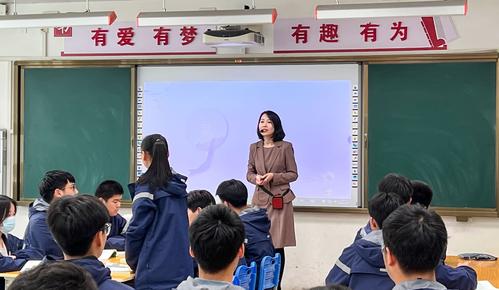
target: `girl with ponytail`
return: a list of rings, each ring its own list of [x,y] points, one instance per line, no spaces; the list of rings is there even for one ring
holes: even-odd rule
[[[144,138],[141,145],[143,165],[148,169],[135,183],[129,186],[133,200],[132,209],[133,216],[126,234],[126,261],[135,272],[135,289],[171,289],[176,287],[189,276],[193,275],[193,267],[189,252],[187,206],[186,177],[173,172],[168,161],[169,155],[167,140],[159,134],[153,134]]]

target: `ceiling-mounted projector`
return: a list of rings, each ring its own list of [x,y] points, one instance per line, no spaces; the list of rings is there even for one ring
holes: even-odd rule
[[[230,46],[235,47],[246,47],[264,44],[264,36],[259,32],[253,31],[247,28],[242,29],[238,26],[226,26],[221,29],[217,30],[213,30],[209,29],[203,34],[203,43],[209,46],[216,47],[226,47]]]

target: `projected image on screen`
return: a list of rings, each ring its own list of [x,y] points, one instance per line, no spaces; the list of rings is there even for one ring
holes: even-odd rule
[[[342,200],[352,200],[352,84],[348,81],[221,81],[197,82],[179,82],[145,83],[143,96],[143,136],[155,133],[161,133],[167,138],[170,148],[170,161],[175,171],[188,176],[188,190],[199,189],[207,189],[214,193],[219,183],[224,180],[233,178],[246,181],[246,171],[250,144],[257,141],[256,129],[259,115],[264,110],[272,110],[280,115],[286,135],[285,140],[292,142],[298,167],[299,179],[291,185],[297,195],[296,204],[316,204],[337,202],[341,205]],[[255,187],[247,183],[250,195]]]

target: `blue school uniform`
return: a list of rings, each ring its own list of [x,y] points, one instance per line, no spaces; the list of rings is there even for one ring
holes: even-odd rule
[[[49,207],[49,203],[45,202],[42,198],[39,198],[29,205],[29,221],[25,233],[24,239],[26,247],[41,249],[45,255],[49,255],[58,260],[63,260],[63,253],[62,251],[55,241],[48,227],[46,219],[47,219],[47,211]]]
[[[80,266],[90,273],[97,285],[99,290],[133,290],[131,287],[113,280],[112,280],[111,276],[111,272],[109,268],[105,267],[103,263],[93,256],[91,256],[78,259],[70,260],[68,261]]]
[[[0,255],[0,272],[5,272],[16,271],[20,270],[27,261],[31,259],[43,259],[43,254],[39,250],[30,248],[22,249],[23,245],[23,240],[18,238],[13,235],[1,233],[1,237],[4,243],[8,254],[16,257],[15,259],[9,256]],[[5,289],[5,282],[4,278],[0,278],[0,289]]]
[[[436,278],[437,281],[445,286],[449,289],[468,290],[472,290],[476,289],[477,285],[477,276],[476,272],[472,268],[465,266],[461,266],[454,268],[440,263],[435,270]]]
[[[393,283],[386,273],[384,269],[384,264],[381,247],[382,243],[382,230],[372,231],[369,223],[356,234],[365,236],[357,240],[349,247],[344,250],[338,261],[329,274],[325,281],[327,285],[336,283],[348,286],[355,290],[362,289],[368,289],[373,285],[377,285],[374,289],[384,290],[392,289]],[[442,263],[435,269],[437,281],[449,289],[470,290],[476,289],[477,282],[476,273],[472,268],[464,266],[453,268]],[[384,271],[384,275],[379,273],[379,268],[383,272]],[[356,286],[359,283],[364,286]]]
[[[245,256],[247,265],[254,261],[259,265],[264,256],[274,256],[274,248],[270,234],[270,221],[267,216],[266,209],[255,207],[252,208],[248,208],[242,211],[239,215],[244,225],[245,231]]]
[[[26,261],[32,259],[42,259],[43,255],[41,251],[37,249],[31,248],[22,249],[23,245],[23,240],[18,238],[13,235],[1,233],[1,237],[7,250],[7,253],[16,257],[15,259],[11,257],[5,256],[0,255],[0,272],[5,272],[16,271],[20,270]]]
[[[368,234],[372,232],[372,231],[369,221],[366,225],[358,230],[354,239],[354,241],[356,241],[364,237]]]
[[[376,230],[368,234],[363,238],[356,241],[350,246],[344,249],[341,255],[329,273],[326,279],[326,285],[337,284],[344,285],[356,290],[391,290],[395,285],[388,275],[385,268],[381,249],[382,241],[382,231]]]
[[[131,188],[133,198],[132,209],[133,215],[126,233],[125,249],[127,263],[136,272],[135,279],[135,289],[171,289],[176,287],[189,276],[193,276],[193,264],[189,252],[187,206],[185,177],[174,173],[167,186],[158,189],[154,192],[150,192],[148,185],[138,184]]]
[[[105,247],[107,249],[115,249],[119,251],[125,251],[125,238],[124,229],[127,222],[125,218],[124,218],[119,214],[110,218],[111,228],[110,234],[108,235]]]

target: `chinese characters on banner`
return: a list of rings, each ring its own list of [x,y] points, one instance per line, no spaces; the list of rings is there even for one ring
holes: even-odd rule
[[[291,19],[277,20],[273,27],[273,53],[343,52],[382,51],[446,50],[448,42],[458,37],[450,17],[400,17],[398,18],[345,19],[328,19],[324,20],[308,19]],[[177,54],[215,54],[217,50],[202,43],[203,33],[209,29],[216,29],[216,26],[174,26],[136,27],[134,22],[116,22],[112,26],[60,28],[53,34],[64,38],[64,50],[60,55],[65,56],[164,55]]]
[[[216,28],[212,26],[168,26],[146,27],[137,27],[132,23],[117,22],[110,26],[92,27],[87,26],[79,27],[74,27],[72,31],[72,37],[65,38],[64,45],[64,51],[60,54],[63,56],[84,56],[117,55],[152,55],[185,54],[216,54],[215,49],[203,44],[202,39],[203,33],[208,29]]]
[[[307,19],[290,19],[278,20],[274,26],[274,53],[321,52],[344,52],[367,51],[428,50],[447,50],[447,45],[444,31],[450,31],[454,28],[449,21],[444,22],[445,26],[437,34],[437,25],[434,17],[402,17],[396,18],[348,19],[327,19],[323,20]]]

